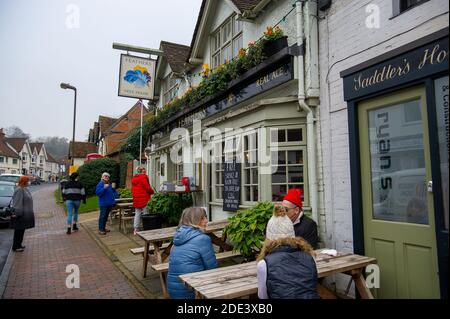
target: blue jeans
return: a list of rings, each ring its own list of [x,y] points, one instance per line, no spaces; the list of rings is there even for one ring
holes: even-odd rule
[[[100,206],[99,226],[99,231],[105,231],[106,225],[110,211],[112,210],[113,206]]]
[[[68,216],[67,223],[70,227],[72,224],[72,217],[74,223],[77,223],[78,217],[78,210],[80,206],[81,202],[80,200],[66,200],[66,204],[68,211]]]

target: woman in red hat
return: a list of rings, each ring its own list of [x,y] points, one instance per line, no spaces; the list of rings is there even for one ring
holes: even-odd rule
[[[289,189],[288,194],[283,198],[282,206],[286,209],[287,215],[293,223],[296,237],[302,237],[315,249],[317,249],[318,242],[319,240],[318,235],[317,226],[316,222],[305,215],[302,208],[302,201],[301,197],[303,192],[301,189]]]

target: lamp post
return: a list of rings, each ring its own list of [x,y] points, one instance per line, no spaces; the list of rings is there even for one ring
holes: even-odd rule
[[[77,91],[76,87],[66,83],[61,83],[60,86],[63,89],[70,89],[74,91],[74,106],[73,125],[73,132],[72,145],[72,149],[71,164],[73,167],[74,163],[74,159],[75,141],[75,134],[76,114],[76,107]]]

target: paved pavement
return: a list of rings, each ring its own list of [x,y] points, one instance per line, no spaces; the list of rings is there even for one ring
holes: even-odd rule
[[[66,235],[65,216],[64,210],[59,206],[55,204],[54,195],[57,185],[51,184],[33,189],[33,194],[36,222],[36,227],[25,232],[24,244],[27,248],[21,253],[11,253],[11,269],[4,293],[3,299],[29,298],[142,298],[142,296],[103,252],[91,237],[82,229],[78,232],[71,235]],[[66,272],[68,265],[76,265],[80,273],[80,288],[67,289],[66,282],[67,278],[74,275],[73,270]]]

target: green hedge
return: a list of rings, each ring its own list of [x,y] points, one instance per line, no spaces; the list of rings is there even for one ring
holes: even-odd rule
[[[119,167],[118,163],[113,160],[109,158],[102,158],[96,159],[90,162],[85,164],[78,169],[79,177],[80,182],[84,185],[87,195],[95,195],[95,189],[101,178],[102,173],[107,172],[110,174],[110,181],[118,184],[119,180]]]
[[[120,198],[132,198],[132,191],[129,189],[121,188],[117,190],[118,193]]]

